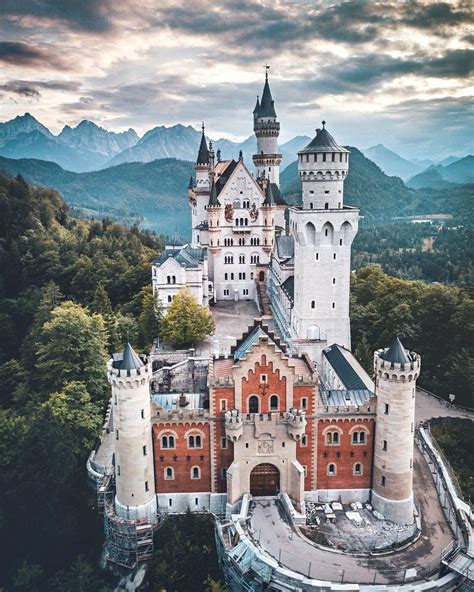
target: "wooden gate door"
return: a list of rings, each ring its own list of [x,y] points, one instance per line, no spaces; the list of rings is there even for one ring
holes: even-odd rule
[[[268,463],[264,463],[256,466],[252,471],[250,477],[250,493],[254,496],[272,496],[278,494],[280,483],[280,477],[279,470],[273,465]]]

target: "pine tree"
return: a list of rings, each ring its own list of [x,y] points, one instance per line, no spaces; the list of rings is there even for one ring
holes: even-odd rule
[[[117,321],[116,317],[114,314],[108,294],[102,282],[98,282],[94,294],[93,301],[91,307],[92,311],[102,315],[107,333],[108,339],[108,348],[109,352],[117,351],[120,347],[120,342],[118,334]]]
[[[159,335],[161,323],[163,316],[163,307],[157,292],[153,293],[153,289],[151,285],[143,288],[141,292],[142,297],[141,308],[139,317],[140,335],[140,345],[144,346],[149,344]]]

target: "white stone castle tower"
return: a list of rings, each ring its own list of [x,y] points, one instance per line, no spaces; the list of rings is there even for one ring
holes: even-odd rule
[[[282,155],[278,153],[278,139],[280,131],[280,123],[278,122],[273,100],[268,81],[268,70],[269,66],[266,67],[265,83],[261,101],[260,102],[258,97],[253,113],[254,119],[254,131],[257,138],[257,153],[252,157],[257,171],[257,179],[265,178],[279,186],[279,174]]]
[[[116,488],[115,509],[118,516],[133,520],[143,518],[152,523],[156,522],[157,512],[155,489],[150,410],[150,382],[152,374],[151,363],[146,359],[141,359],[128,343],[123,353],[115,356],[108,362],[108,379],[111,384],[115,433],[115,472]]]
[[[416,381],[420,373],[421,357],[414,352],[408,352],[397,337],[389,348],[376,351],[374,355],[374,366],[376,381],[377,409],[372,494],[372,506],[388,519],[401,524],[411,524],[413,520],[413,464],[414,442],[415,402]]]
[[[316,363],[320,363],[322,350],[335,343],[351,350],[349,307],[351,246],[358,229],[359,210],[343,204],[344,181],[348,172],[349,151],[338,145],[323,123],[323,129],[316,129],[316,136],[307,147],[298,153],[298,166],[302,187],[302,206],[289,208],[290,214],[289,229],[295,240],[294,259],[294,306],[291,331],[293,346],[299,351],[306,351]]]

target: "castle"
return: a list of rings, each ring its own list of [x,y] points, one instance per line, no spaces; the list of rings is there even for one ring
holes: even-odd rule
[[[420,369],[420,355],[406,350],[398,338],[388,347],[374,353],[373,380],[351,353],[349,306],[351,244],[357,232],[359,210],[344,204],[344,182],[349,170],[349,151],[339,145],[323,124],[307,147],[298,153],[298,166],[302,187],[302,205],[287,206],[279,192],[279,125],[267,75],[261,100],[257,100],[253,117],[258,149],[254,157],[255,177],[241,159],[222,161],[207,142],[203,128],[195,172],[188,189],[192,223],[192,244],[167,248],[153,264],[152,282],[166,308],[178,291],[186,286],[203,306],[224,300],[257,300],[264,285],[277,331],[273,332],[258,318],[229,352],[200,361],[191,356],[170,369],[153,368],[151,359],[138,356],[129,345],[109,361],[108,377],[111,384],[114,425],[115,514],[121,519],[154,523],[165,512],[206,511],[231,514],[244,496],[287,494],[297,512],[304,514],[305,501],[369,502],[388,519],[401,524],[413,523],[413,451],[415,388]]]

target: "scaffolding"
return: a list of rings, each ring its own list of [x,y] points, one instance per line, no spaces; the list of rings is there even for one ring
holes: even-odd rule
[[[135,520],[127,520],[118,516],[115,512],[112,501],[105,501],[104,506],[104,526],[106,546],[106,556],[108,561],[129,569],[133,569],[138,564],[152,559],[153,555],[153,540],[154,530],[158,525],[152,524],[143,519]]]
[[[107,503],[113,504],[114,492],[113,480],[112,475],[108,474],[101,477],[97,483],[97,506],[99,515],[104,515],[105,511],[105,507]]]

